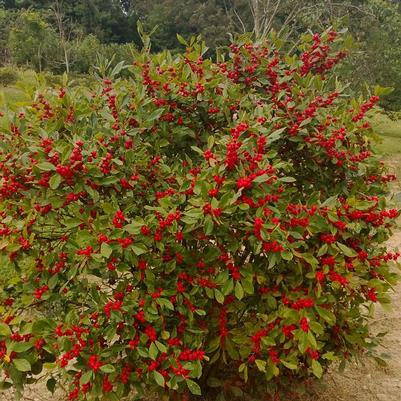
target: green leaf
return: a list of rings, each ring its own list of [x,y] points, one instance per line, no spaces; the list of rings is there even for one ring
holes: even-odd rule
[[[147,117],[147,121],[149,122],[154,121],[159,119],[164,112],[164,110],[165,109],[161,108],[159,109],[158,109],[153,112]]]
[[[186,385],[187,383],[188,388],[192,394],[197,395],[201,395],[201,389],[199,385],[194,381],[190,380],[186,380]]]
[[[252,181],[255,183],[262,183],[267,181],[270,177],[269,175],[265,174],[258,176]]]
[[[114,366],[110,364],[105,364],[107,365],[102,365],[100,368],[101,371],[105,373],[111,373],[115,372],[115,370]]]
[[[154,378],[156,382],[159,386],[164,387],[165,385],[165,380],[163,376],[157,371],[155,371],[153,372]]]
[[[223,304],[224,302],[224,295],[217,289],[214,290],[215,296],[215,297],[218,303]]]
[[[134,222],[136,221],[132,222],[132,223],[125,226],[124,225],[124,230],[131,234],[139,234],[141,231],[141,227],[145,224],[144,221]]]
[[[187,41],[179,34],[177,32],[177,38],[180,43],[187,47],[189,47],[189,45]]]
[[[347,256],[349,257],[353,257],[357,256],[357,253],[352,249],[345,245],[341,243],[337,242],[336,244],[342,252],[343,253]]]
[[[144,254],[148,252],[147,248],[146,248],[143,246],[135,245],[131,245],[131,248],[136,255],[138,256]]]
[[[33,344],[26,342],[18,342],[20,343],[16,343],[12,344],[11,349],[11,350],[16,352],[19,353],[25,352],[33,347]]]
[[[284,260],[289,261],[291,261],[293,258],[293,253],[289,251],[283,251],[282,253],[281,251],[281,256]]]
[[[380,85],[376,85],[374,88],[374,94],[381,97],[381,96],[385,96],[392,93],[394,90],[394,88],[392,87],[381,87]]]
[[[155,342],[155,343],[157,347],[160,351],[160,352],[165,353],[168,351],[166,346],[158,341]]]
[[[312,255],[309,253],[302,253],[304,254],[299,254],[306,262],[310,264],[310,265],[315,267],[319,265],[319,261]]]
[[[52,163],[48,162],[43,162],[36,165],[40,170],[47,171],[56,171],[56,168]]]
[[[198,153],[198,154],[203,155],[204,151],[203,153],[203,150],[196,146],[191,146],[191,149]]]
[[[243,279],[242,278],[241,283],[243,288],[246,294],[253,295],[254,293],[254,286],[252,281],[252,277]]]
[[[14,359],[13,362],[14,365],[18,371],[25,372],[29,372],[31,369],[31,365],[28,360],[22,359]]]
[[[0,335],[3,336],[10,336],[12,334],[10,329],[8,325],[4,323],[0,323]]]
[[[212,218],[209,216],[208,215],[205,219],[205,225],[204,223],[205,233],[206,235],[210,235],[213,231],[214,225]]]
[[[82,385],[88,383],[92,379],[93,373],[91,370],[86,372],[81,376],[80,380],[80,384]]]
[[[11,388],[13,387],[13,383],[6,381],[1,381],[0,384],[0,391],[6,390]]]
[[[119,180],[120,179],[116,176],[109,176],[101,180],[102,185],[109,185],[117,183]]]
[[[259,370],[260,371],[265,372],[266,370],[266,361],[258,359],[256,360],[255,361],[256,365]]]
[[[237,280],[235,287],[235,295],[237,299],[241,300],[244,296],[244,291],[242,286],[240,282],[238,281]]]
[[[271,143],[276,141],[281,138],[281,134],[288,128],[285,127],[283,128],[281,128],[273,132],[268,136],[267,141],[268,144],[272,144]]]
[[[156,359],[158,355],[159,351],[157,347],[154,342],[152,342],[149,348],[149,355],[152,360],[156,360]]]
[[[59,280],[58,276],[59,275],[55,274],[49,279],[48,284],[48,285],[51,290],[55,288]]]
[[[53,378],[49,378],[46,383],[46,387],[50,393],[54,394],[57,381]],[[90,373],[92,373],[91,371]],[[82,384],[84,384],[83,382]]]
[[[291,370],[295,370],[299,367],[294,363],[289,362],[282,360],[281,359],[281,363],[286,367]]]
[[[262,338],[261,342],[264,347],[269,348],[273,346],[276,346],[276,343],[274,339],[269,336],[265,337],[262,337]]]
[[[113,77],[120,73],[121,71],[122,70],[128,68],[128,65],[124,65],[125,63],[124,59],[123,61],[119,62],[114,68],[111,73],[110,76]]]
[[[289,183],[296,182],[296,179],[292,177],[283,177],[279,178],[279,181],[286,183]]]
[[[226,296],[233,292],[234,287],[233,278],[232,280],[231,278],[227,280],[221,289],[221,292]]]
[[[321,365],[318,361],[314,360],[312,362],[312,369],[313,373],[316,377],[320,379],[321,378],[323,374],[323,370]]]
[[[328,352],[322,355],[322,358],[330,361],[333,361],[337,359],[337,356],[333,353],[335,352],[329,351],[331,352]]]
[[[308,337],[307,333],[303,332],[301,332],[298,341],[298,347],[299,351],[303,354],[305,353],[307,348],[308,348]]]
[[[207,141],[208,147],[208,149],[211,149],[213,146],[215,142],[215,137],[213,136],[209,136]]]
[[[49,183],[50,188],[54,190],[58,188],[62,180],[62,178],[59,174],[55,174],[50,178]]]
[[[335,317],[334,313],[327,309],[316,306],[316,310],[320,316],[321,317],[328,323],[331,325],[334,325],[336,321],[336,317]]]
[[[161,306],[165,307],[170,310],[174,310],[174,306],[171,301],[165,298],[158,298],[157,301],[157,303]]]
[[[101,255],[105,257],[107,259],[109,258],[113,251],[110,245],[105,242],[104,241],[101,245],[101,250],[100,250]]]

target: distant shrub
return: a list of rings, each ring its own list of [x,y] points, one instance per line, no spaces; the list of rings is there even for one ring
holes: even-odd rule
[[[44,79],[46,83],[49,87],[58,88],[63,85],[62,84],[63,80],[62,75],[53,74],[53,73],[47,71],[40,74]]]
[[[17,81],[19,79],[19,75],[15,67],[1,67],[0,70],[0,85],[3,86],[7,86],[14,85]]]

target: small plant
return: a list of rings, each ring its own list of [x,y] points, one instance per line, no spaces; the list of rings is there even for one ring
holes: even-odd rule
[[[375,302],[390,303],[388,292],[398,277],[393,266],[399,254],[388,252],[385,245],[399,212],[386,206],[387,183],[393,179],[370,147],[372,130],[363,115],[379,101],[375,94],[367,101],[351,100],[332,70],[345,55],[342,36],[331,30],[324,33],[304,36],[298,55],[289,58],[276,39],[255,44],[243,37],[215,62],[203,58],[206,46],[193,40],[183,55],[136,53],[134,64],[125,69],[130,79],[118,79],[122,64],[108,77],[101,79],[93,91],[77,88],[50,89],[38,95],[34,103],[19,113],[1,117],[0,257],[4,266],[17,272],[3,289],[0,330],[0,356],[4,387],[14,386],[18,393],[43,370],[50,376],[47,383],[50,392],[61,382],[69,391],[68,399],[119,400],[128,395],[139,399],[148,391],[158,391],[166,399],[184,400],[201,394],[216,399],[275,399],[285,391],[299,392],[314,378],[321,378],[332,361],[345,363],[376,344],[369,330],[369,309]]]

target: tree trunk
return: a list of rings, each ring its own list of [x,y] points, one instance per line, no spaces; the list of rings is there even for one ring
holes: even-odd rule
[[[41,74],[42,70],[42,66],[41,51],[41,45],[39,45],[38,50],[38,61],[39,71]]]
[[[65,65],[67,74],[69,74],[70,70],[69,65],[69,61],[67,47],[66,43],[63,44],[64,53]]]
[[[262,11],[261,8],[260,0],[251,0],[251,4],[253,9],[254,25],[254,33],[257,39],[258,38],[259,38],[261,34]]]

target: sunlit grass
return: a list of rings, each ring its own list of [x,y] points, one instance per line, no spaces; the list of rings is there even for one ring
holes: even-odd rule
[[[28,101],[29,99],[23,88],[27,86],[36,86],[37,82],[36,74],[33,70],[28,70],[16,69],[19,77],[15,85],[11,85],[6,87],[0,86],[0,108],[13,107],[20,102]]]
[[[378,114],[373,118],[372,124],[374,128],[377,133],[381,137],[382,141],[378,146],[379,151],[386,155],[401,155],[401,119],[394,120],[390,119],[387,115],[383,114]]]

